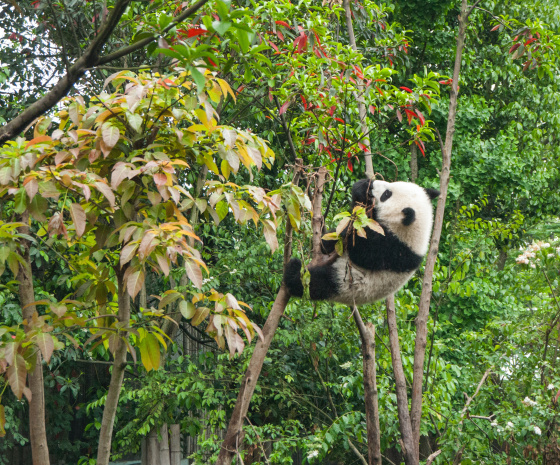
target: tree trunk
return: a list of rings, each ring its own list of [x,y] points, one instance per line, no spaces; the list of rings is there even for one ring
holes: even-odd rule
[[[366,108],[363,95],[364,91],[364,87],[362,79],[357,78],[358,86],[358,93],[357,97],[359,117],[360,119],[360,129],[363,135],[362,143],[363,143],[365,147],[364,151],[365,171],[366,176],[371,180],[374,176],[374,171],[373,169],[369,131],[366,120]],[[349,38],[349,42],[353,50],[357,51],[357,46],[354,33],[352,21],[352,17],[350,5],[350,0],[345,0],[343,2],[345,11],[347,31]]]
[[[238,396],[218,458],[215,465],[229,465],[234,456],[237,454],[243,438],[243,423],[264,362],[265,357],[280,320],[288,303],[290,296],[285,286],[283,284],[278,293],[270,313],[263,328],[263,332],[264,340],[258,339],[248,367],[242,382]]]
[[[97,465],[108,465],[110,456],[113,430],[115,417],[126,365],[127,348],[123,339],[124,335],[117,340],[110,383],[104,408],[100,433],[97,460]],[[118,321],[128,328],[130,317],[130,297],[127,291],[123,278],[126,267],[116,270],[118,282]]]
[[[363,362],[363,370],[365,401],[367,435],[368,453],[368,465],[382,465],[381,455],[380,432],[378,401],[378,394],[376,380],[375,338],[375,326],[369,322],[364,325],[363,321],[357,307],[354,307],[353,312],[354,319],[358,327],[361,339]]]
[[[159,450],[160,464],[163,465],[170,465],[170,454],[169,445],[168,428],[165,422],[160,429],[161,440],[158,439]]]
[[[461,13],[459,19],[459,28],[450,101],[445,144],[442,156],[442,168],[440,176],[440,190],[431,242],[426,262],[418,314],[416,321],[416,333],[414,357],[413,380],[410,417],[414,438],[416,460],[419,460],[420,427],[422,412],[422,390],[425,354],[427,339],[427,326],[432,290],[432,278],[439,247],[439,243],[443,224],[446,198],[450,175],[451,156],[457,107],[458,85],[462,52],[464,44],[469,11],[467,11],[467,0],[462,0]]]
[[[411,176],[411,182],[416,182],[416,180],[418,176],[418,165],[417,148],[416,144],[413,143],[411,146],[411,158],[410,162]]]
[[[243,439],[243,425],[255,387],[263,365],[265,357],[273,337],[290,298],[290,294],[283,283],[263,328],[264,340],[258,339],[252,356],[242,382],[238,396],[217,461],[215,465],[229,465],[233,458],[237,454]],[[325,179],[326,169],[322,168],[319,173],[315,191],[314,201],[321,205],[323,184]],[[298,182],[302,165],[298,158],[295,165],[294,182]],[[285,247],[291,247],[291,228],[286,228]],[[313,240],[315,254],[316,240],[315,228],[322,228],[322,221],[313,223],[314,230]],[[319,235],[319,244],[321,239]],[[319,209],[319,217],[321,213]]]
[[[29,423],[30,437],[33,465],[50,465],[49,452],[46,435],[46,429],[43,372],[41,352],[37,351],[35,368],[33,372],[28,374],[29,387],[31,392],[31,399],[29,403]],[[35,300],[32,270],[30,256],[30,241],[21,238],[20,243],[23,248],[22,256],[26,266],[20,266],[17,278],[19,285],[19,297],[22,310],[23,319],[30,321],[36,310],[32,304]],[[30,235],[29,220],[29,214],[26,210],[21,217],[21,221],[24,225],[19,228],[20,233]],[[25,330],[30,330],[26,325]]]
[[[415,450],[416,450],[413,438],[413,433],[411,425],[411,421],[408,409],[408,402],[406,380],[402,364],[400,345],[398,335],[394,299],[392,295],[386,299],[387,317],[389,330],[390,348],[395,381],[395,385],[397,400],[397,410],[399,421],[399,427],[401,432],[404,458],[406,465],[418,465],[419,461],[416,457]]]
[[[180,438],[181,440],[180,429],[180,424],[174,424],[170,426],[170,465],[180,465],[181,457],[181,445]]]

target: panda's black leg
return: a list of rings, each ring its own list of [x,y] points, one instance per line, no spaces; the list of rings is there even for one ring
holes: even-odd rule
[[[335,268],[331,266],[316,266],[309,268],[310,274],[310,283],[309,288],[311,300],[326,300],[338,294],[338,281],[336,278]]]
[[[287,263],[284,275],[284,282],[291,296],[298,297],[302,297],[304,292],[303,285],[301,281],[301,262],[298,258],[293,258]]]

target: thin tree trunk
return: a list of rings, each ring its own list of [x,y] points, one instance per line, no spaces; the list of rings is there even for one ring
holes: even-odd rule
[[[160,461],[159,448],[157,437],[157,431],[153,428],[148,435],[147,446],[147,465],[161,465]]]
[[[356,306],[353,310],[353,315],[360,334],[362,347],[365,402],[368,454],[368,465],[382,465],[381,452],[378,395],[376,380],[375,339],[375,326],[370,322],[364,323]]]
[[[416,180],[418,176],[418,163],[417,148],[416,144],[413,143],[411,146],[411,158],[410,162],[411,176],[411,182],[416,182]]]
[[[33,372],[28,373],[29,388],[31,392],[31,399],[29,402],[29,423],[30,437],[33,465],[48,465],[50,462],[48,445],[46,435],[45,407],[43,373],[41,352],[37,351],[35,368]],[[33,280],[30,256],[30,242],[25,239],[21,239],[20,243],[23,247],[23,251],[22,256],[26,266],[20,266],[17,279],[19,283],[19,297],[22,310],[22,315],[24,320],[31,321],[32,317],[36,310],[34,303],[35,300]],[[21,217],[21,221],[24,225],[19,228],[20,233],[30,235],[29,220],[29,214],[26,210]],[[26,325],[25,331],[30,330]]]
[[[215,465],[229,465],[240,449],[243,438],[243,425],[255,387],[263,365],[265,357],[273,337],[290,298],[290,294],[283,283],[276,298],[271,311],[263,328],[263,340],[258,340],[241,385],[239,393],[217,461]],[[314,208],[319,205],[318,222],[314,215],[313,230],[313,260],[318,247],[320,253],[321,233],[317,239],[316,229],[322,230],[322,218],[320,208],[324,183],[327,169],[321,167],[318,174],[314,196]],[[285,246],[291,243],[291,229],[286,230]],[[299,179],[299,170],[302,168],[297,166],[294,175],[295,180]]]
[[[174,424],[170,426],[170,465],[180,465],[181,457],[181,445],[180,441],[181,437],[180,430],[180,424]]]
[[[283,258],[284,270],[286,265],[290,259],[292,254],[292,227],[291,223],[288,218],[286,222],[286,227],[284,249],[284,254]],[[294,175],[292,181],[293,184],[297,186],[299,183],[300,178],[303,171],[303,159],[296,157],[294,167]]]
[[[248,367],[242,382],[238,396],[218,458],[215,465],[229,465],[233,457],[236,455],[243,438],[243,423],[264,362],[265,357],[280,320],[288,303],[290,296],[285,286],[283,284],[278,293],[270,313],[263,328],[263,332],[264,340],[258,339]]]
[[[161,465],[170,465],[170,454],[169,445],[168,428],[165,422],[160,429],[161,440],[158,439],[159,450],[160,462]]]
[[[365,149],[364,148],[365,172],[366,176],[371,179],[374,177],[369,132],[366,122],[366,108],[363,95],[364,91],[364,85],[362,79],[357,78],[358,86],[358,93],[357,98],[360,123],[360,129],[364,135],[363,142]],[[344,5],[347,30],[349,38],[349,42],[353,50],[357,51],[357,46],[354,33],[352,21],[352,15],[350,5],[350,0],[344,0]]]
[[[443,224],[446,198],[450,175],[451,156],[457,107],[458,87],[459,75],[468,19],[467,0],[462,0],[461,12],[459,20],[459,28],[450,100],[446,135],[440,179],[440,190],[430,248],[427,258],[424,274],[419,310],[416,320],[416,333],[414,357],[413,382],[411,401],[411,424],[414,436],[415,452],[416,460],[419,460],[420,427],[422,412],[422,390],[425,354],[427,339],[427,326],[432,290],[432,278],[439,247],[439,243]]]
[[[311,266],[315,265],[322,255],[323,218],[322,213],[322,198],[327,171],[325,167],[321,166],[318,171],[313,195],[312,210],[313,214],[312,223],[312,259]]]
[[[389,332],[390,347],[395,381],[395,385],[397,400],[397,410],[399,421],[399,427],[401,432],[403,448],[403,453],[406,465],[418,465],[419,461],[416,458],[410,417],[408,409],[408,402],[406,381],[402,364],[400,345],[398,335],[394,300],[394,296],[392,295],[386,299],[387,317]]]
[[[108,465],[110,456],[113,430],[115,417],[126,365],[127,348],[125,343],[120,336],[117,341],[110,383],[104,408],[100,433],[97,460],[97,465]],[[128,327],[130,318],[130,297],[127,291],[123,278],[126,267],[116,270],[118,282],[118,321]]]

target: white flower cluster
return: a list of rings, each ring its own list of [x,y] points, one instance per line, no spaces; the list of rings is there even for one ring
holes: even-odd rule
[[[541,429],[538,426],[534,425],[533,426],[534,430],[535,434],[536,434],[540,436],[542,433]]]
[[[202,282],[203,285],[208,283],[214,280],[216,278],[212,277],[208,277],[210,278],[203,279]]]
[[[309,452],[307,456],[307,459],[310,460],[313,458],[318,456],[319,455],[319,451],[318,450],[314,450],[310,452]]]
[[[352,367],[352,362],[350,361],[349,361],[345,362],[346,363],[340,365],[340,368],[344,369],[348,369]]]
[[[533,400],[528,397],[524,397],[526,398],[522,401],[525,405],[530,406],[537,406],[538,404],[537,402]]]
[[[529,261],[535,258],[538,251],[549,248],[552,245],[548,242],[538,241],[532,243],[523,253],[516,258],[516,263],[530,265],[531,268],[536,268],[536,264]],[[560,246],[555,250],[560,254]],[[549,259],[554,256],[554,254],[548,254]],[[537,258],[536,261],[540,261]]]
[[[555,387],[552,383],[547,386],[547,390],[554,390],[555,388]]]

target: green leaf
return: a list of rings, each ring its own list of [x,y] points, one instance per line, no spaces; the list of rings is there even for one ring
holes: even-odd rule
[[[181,301],[179,305],[179,309],[182,315],[185,319],[191,319],[194,315],[196,313],[196,309],[195,305],[191,302],[187,301]]]
[[[22,213],[26,210],[27,204],[27,194],[24,188],[20,188],[17,192],[14,199],[14,209],[15,213],[21,214]]]
[[[214,21],[212,24],[213,27],[219,35],[224,35],[227,30],[233,25],[230,21]]]
[[[241,29],[237,29],[237,35],[239,43],[243,52],[246,53],[248,52],[250,45],[249,40],[249,36],[247,31]]]
[[[142,338],[138,345],[140,350],[142,363],[147,371],[156,370],[160,367],[160,346],[157,339],[153,334],[147,333],[144,338]]]
[[[206,81],[205,77],[204,76],[196,67],[190,66],[187,68],[189,69],[197,87],[199,93],[203,92],[205,87]]]

